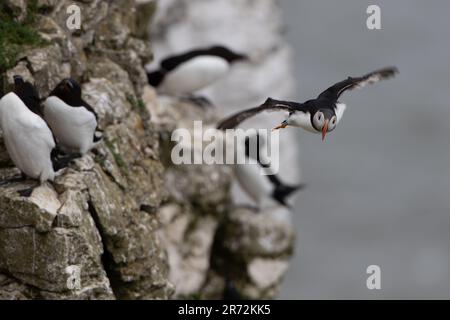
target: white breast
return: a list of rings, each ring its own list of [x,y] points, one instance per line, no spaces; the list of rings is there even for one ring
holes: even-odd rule
[[[264,175],[261,175],[260,170],[261,167],[257,164],[236,164],[235,167],[235,171],[236,177],[240,185],[245,192],[255,201],[258,206],[262,206],[263,202],[272,201],[271,196],[274,189],[268,177]]]
[[[0,122],[6,147],[11,158],[15,165],[24,173],[31,178],[40,179],[41,182],[54,179],[54,173],[50,155],[55,145],[51,131],[43,119],[29,110],[19,97],[13,93],[9,93],[0,100]]]
[[[158,90],[162,93],[174,95],[181,94],[188,94],[199,90],[215,82],[227,74],[230,68],[229,62],[219,57],[211,56],[201,56],[192,59],[182,64],[175,69],[169,72],[164,79]]]
[[[84,154],[90,150],[94,145],[93,138],[97,126],[97,122],[94,114],[82,106],[78,107],[72,107],[57,97],[51,96],[46,99],[44,103],[44,118],[47,122],[52,130],[58,143],[62,149],[68,152]]]
[[[287,120],[287,123],[292,126],[303,128],[303,129],[313,133],[320,133],[316,130],[315,130],[311,123],[311,117],[309,112],[304,113],[304,112],[297,111],[293,113],[292,113]]]

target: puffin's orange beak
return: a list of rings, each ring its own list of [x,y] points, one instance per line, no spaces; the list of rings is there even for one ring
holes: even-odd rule
[[[328,132],[328,128],[329,120],[325,120],[324,127],[323,125],[322,132],[322,141],[324,141],[327,133]]]
[[[278,126],[272,129],[272,131],[280,129],[283,129],[287,127],[288,125],[284,122],[282,123]]]

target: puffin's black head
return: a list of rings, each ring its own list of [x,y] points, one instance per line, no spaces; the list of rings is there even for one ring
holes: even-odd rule
[[[31,111],[37,114],[41,115],[40,108],[40,100],[39,95],[35,87],[29,82],[24,81],[23,77],[19,75],[13,75],[14,83],[14,88],[13,92],[18,96]]]
[[[50,96],[55,96],[59,98],[70,105],[79,105],[81,98],[81,88],[77,81],[70,78],[66,78],[61,81],[54,89],[50,94]]]
[[[230,63],[234,63],[235,62],[249,60],[248,56],[244,54],[242,54],[236,53],[227,48],[223,46],[215,46],[213,47],[212,47],[208,50],[211,55],[213,55],[221,57],[226,60]]]
[[[335,113],[333,109],[318,109],[316,112],[311,114],[311,124],[313,128],[317,131],[322,133],[322,140],[324,140],[327,133],[332,131],[335,129],[337,122],[337,118]]]

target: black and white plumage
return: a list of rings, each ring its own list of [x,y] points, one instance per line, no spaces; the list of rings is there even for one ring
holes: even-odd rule
[[[58,143],[58,147],[65,152],[72,154],[76,154],[83,155],[93,148],[101,138],[101,132],[98,128],[97,123],[97,115],[93,108],[86,102],[82,99],[80,86],[74,79],[63,79],[55,88],[45,100],[43,104],[43,117],[52,130]]]
[[[263,111],[285,111],[289,112],[289,117],[274,129],[280,129],[289,126],[300,127],[312,133],[321,133],[323,141],[327,133],[333,131],[342,118],[346,105],[338,102],[339,98],[346,90],[350,90],[393,77],[399,71],[394,67],[387,67],[382,69],[372,72],[361,77],[350,77],[342,81],[335,84],[324,91],[315,99],[300,103],[289,101],[284,101],[268,98],[261,106],[240,112],[220,122],[218,126],[219,129],[229,129],[234,128],[247,119]]]
[[[7,151],[16,167],[27,176],[34,179],[38,179],[42,183],[48,180],[53,181],[55,174],[52,159],[55,147],[55,142],[51,131],[46,122],[38,115],[39,105],[39,96],[35,88],[28,82],[24,82],[21,76],[14,76],[14,91],[7,94],[0,100],[0,122]]]
[[[269,159],[264,158],[267,154],[266,150],[267,146],[263,136],[259,134],[245,138],[245,152],[246,160],[244,164],[236,164],[234,167],[237,180],[242,188],[252,199],[257,205],[259,209],[275,205],[281,205],[288,207],[287,199],[290,195],[304,187],[304,185],[288,185],[282,182],[276,174],[271,171]],[[255,164],[250,164],[250,159],[256,160]],[[266,170],[266,175],[261,174],[261,170]]]
[[[210,85],[224,76],[228,73],[232,64],[236,62],[248,59],[246,55],[237,53],[223,46],[215,46],[208,48],[204,48],[192,50],[184,53],[168,57],[161,62],[158,70],[147,73],[149,84],[158,89],[159,92],[171,95],[178,95],[191,94]]]

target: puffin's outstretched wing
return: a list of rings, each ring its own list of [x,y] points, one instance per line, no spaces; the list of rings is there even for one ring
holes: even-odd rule
[[[388,79],[395,76],[398,72],[398,69],[395,67],[385,67],[387,68],[380,69],[360,77],[350,77],[342,81],[335,84],[323,92],[317,97],[322,98],[326,98],[335,101],[337,101],[344,91],[363,87],[368,84],[372,84],[382,80]]]
[[[245,110],[231,116],[223,120],[218,124],[217,128],[221,130],[230,129],[237,127],[241,123],[247,119],[254,116],[259,113],[265,111],[285,111],[292,112],[300,110],[302,111],[306,111],[303,104],[295,102],[287,101],[282,101],[268,98],[263,104],[257,107]]]

